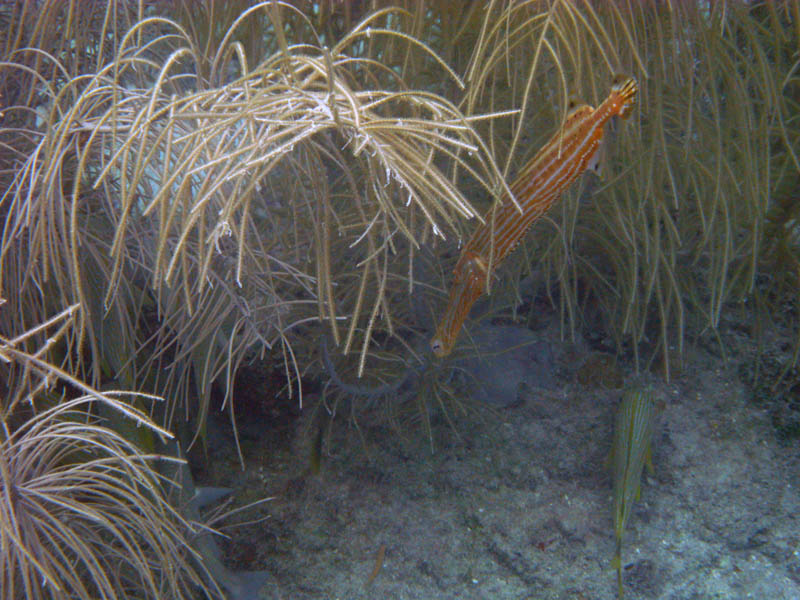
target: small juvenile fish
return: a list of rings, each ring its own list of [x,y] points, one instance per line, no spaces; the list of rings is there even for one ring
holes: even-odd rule
[[[604,126],[615,115],[626,119],[635,103],[638,88],[635,80],[625,76],[616,76],[608,97],[596,108],[586,105],[574,106],[568,115],[563,126],[522,169],[511,186],[511,191],[522,210],[522,214],[508,198],[492,207],[463,250],[455,267],[453,281],[446,309],[431,343],[432,352],[439,357],[447,356],[451,352],[463,323],[473,304],[487,289],[487,284],[495,268],[516,246],[535,221],[539,219],[585,170],[597,170],[600,147],[604,136]]]
[[[651,453],[650,449],[657,409],[653,391],[647,388],[634,388],[625,392],[617,414],[612,453],[612,463],[614,483],[614,519],[616,543],[616,551],[612,564],[617,570],[619,598],[623,596],[621,551],[624,531],[634,501],[639,499],[642,470],[645,462],[652,473]]]

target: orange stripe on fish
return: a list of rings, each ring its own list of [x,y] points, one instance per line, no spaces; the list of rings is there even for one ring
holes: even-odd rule
[[[629,77],[617,76],[605,101],[596,109],[587,105],[578,106],[570,111],[563,126],[522,169],[510,188],[522,212],[507,198],[492,208],[464,248],[454,270],[454,278],[445,312],[430,345],[435,355],[446,356],[451,352],[463,324],[474,302],[486,291],[495,268],[517,245],[522,237],[576,179],[589,167],[595,165],[606,123],[613,116],[627,118],[635,102],[638,87],[635,80]]]

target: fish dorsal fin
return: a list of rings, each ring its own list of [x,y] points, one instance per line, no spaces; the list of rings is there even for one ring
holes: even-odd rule
[[[567,105],[567,110],[565,120],[565,125],[569,126],[571,122],[584,115],[588,111],[593,111],[594,108],[580,101],[575,95],[571,95],[568,100]]]
[[[578,98],[575,94],[571,94],[567,101],[567,116],[577,107],[581,104]]]

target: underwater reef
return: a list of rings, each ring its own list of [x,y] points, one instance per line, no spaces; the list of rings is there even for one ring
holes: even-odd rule
[[[399,455],[432,456],[475,446],[481,419],[502,420],[517,409],[531,419],[583,391],[602,390],[605,409],[590,413],[609,422],[620,396],[642,381],[658,386],[658,399],[669,398],[663,423],[674,425],[678,412],[712,422],[728,410],[723,392],[715,412],[691,412],[668,393],[697,374],[697,356],[716,358],[740,380],[752,411],[763,411],[784,453],[798,438],[800,210],[800,2],[692,1],[494,0],[453,3],[437,1],[132,1],[31,0],[0,4],[0,391],[0,598],[223,597],[240,583],[277,593],[286,567],[249,560],[234,543],[237,527],[281,513],[293,523],[289,498],[305,498],[338,460],[373,463],[396,444]],[[527,571],[501,537],[475,535],[500,565],[528,587],[558,584]],[[234,488],[233,504],[202,512],[175,490],[203,488],[208,483]],[[306,465],[280,487],[254,479],[252,468],[273,469],[280,455],[283,465]],[[376,587],[392,564],[392,544],[383,540],[369,582]],[[566,529],[540,523],[548,532],[518,543],[545,548]],[[579,439],[597,449],[612,443],[606,426]],[[480,513],[457,511],[475,533],[489,527]],[[417,565],[444,589],[455,584],[432,565]],[[220,549],[240,558],[225,566]],[[612,534],[611,520],[595,527]],[[259,502],[278,493],[282,503]]]

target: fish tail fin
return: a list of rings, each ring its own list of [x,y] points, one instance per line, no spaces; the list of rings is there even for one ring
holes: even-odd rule
[[[614,77],[612,84],[611,94],[617,96],[618,107],[618,115],[624,119],[627,118],[636,102],[636,98],[638,90],[638,85],[635,79],[629,76],[619,74]]]

